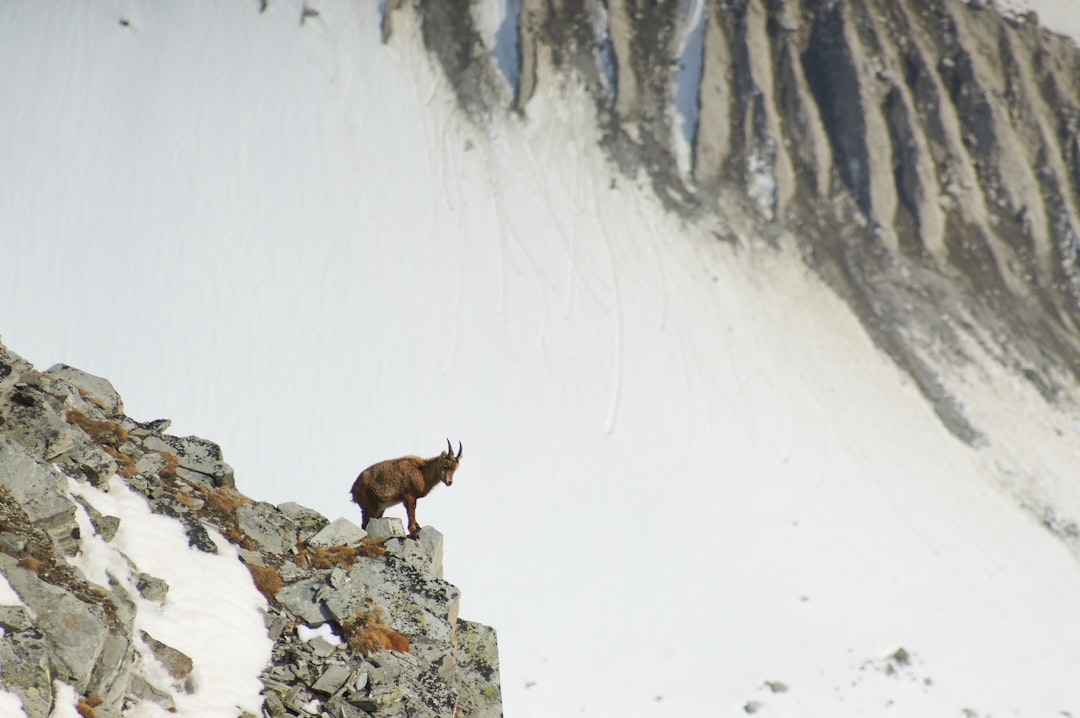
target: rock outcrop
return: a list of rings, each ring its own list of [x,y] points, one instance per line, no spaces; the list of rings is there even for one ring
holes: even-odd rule
[[[249,571],[253,585],[265,596],[264,622],[272,647],[261,678],[264,716],[498,716],[502,715],[495,631],[458,618],[460,591],[442,579],[442,535],[425,526],[417,538],[405,537],[399,519],[373,520],[369,534],[345,519],[332,521],[296,503],[274,505],[249,499],[236,490],[235,477],[218,446],[201,438],[167,436],[168,421],[138,422],[124,415],[120,397],[108,381],[61,364],[41,373],[0,344],[0,577],[0,691],[17,695],[28,718],[44,718],[53,712],[63,683],[75,690],[82,715],[115,716],[142,700],[174,710],[178,694],[197,691],[193,658],[138,627],[137,611],[168,603],[175,587],[143,571],[126,556],[127,576],[108,570],[104,584],[83,570],[88,539],[111,543],[125,519],[98,511],[90,487],[116,490],[115,479],[144,498],[151,511],[180,523],[188,543],[181,550],[218,554],[226,538]]]

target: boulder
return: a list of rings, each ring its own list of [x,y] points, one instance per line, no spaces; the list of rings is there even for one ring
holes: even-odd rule
[[[298,532],[295,522],[268,502],[252,502],[238,507],[236,511],[237,523],[242,532],[256,542],[263,551],[276,555],[283,554],[296,545]]]
[[[220,445],[195,436],[179,437],[168,435],[149,435],[142,442],[146,449],[159,452],[166,451],[177,457],[180,469],[185,469],[200,475],[204,483],[208,477],[211,487],[235,487],[234,469],[224,462]]]
[[[144,599],[158,603],[164,603],[166,599],[169,587],[166,581],[144,572],[139,572],[136,576],[136,588],[140,594]]]
[[[307,539],[308,544],[324,548],[335,546],[348,546],[352,547],[359,546],[364,538],[368,535],[366,531],[345,518],[338,518]]]
[[[45,373],[55,378],[63,380],[77,388],[80,395],[97,406],[102,410],[114,416],[123,412],[123,405],[119,394],[108,380],[93,375],[76,368],[63,364],[56,364],[48,369]]]
[[[145,631],[139,630],[140,639],[154,657],[165,669],[171,678],[188,693],[193,692],[195,688],[192,673],[194,666],[192,659],[182,652],[154,638]]]
[[[30,523],[36,528],[44,531],[59,544],[64,553],[73,554],[78,548],[78,527],[75,517],[76,506],[66,495],[67,478],[28,455],[8,437],[0,434],[0,485],[22,509]]]
[[[381,518],[375,518],[368,521],[367,532],[367,536],[372,539],[378,541],[398,537],[405,537],[406,533],[401,519],[394,517],[385,517]]]
[[[77,692],[86,694],[91,684],[91,675],[104,649],[109,631],[107,615],[100,605],[85,603],[63,588],[44,582],[33,572],[17,566],[12,556],[0,555],[0,569],[26,605],[37,616],[36,627],[45,637],[49,648],[50,664],[53,668],[54,676],[74,686]]]

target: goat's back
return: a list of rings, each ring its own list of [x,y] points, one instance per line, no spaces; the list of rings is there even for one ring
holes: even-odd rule
[[[419,480],[422,484],[422,466],[425,460],[416,456],[405,456],[399,458],[380,461],[361,471],[354,483],[352,488],[353,500],[362,505],[364,496],[373,496],[388,500],[414,484]]]

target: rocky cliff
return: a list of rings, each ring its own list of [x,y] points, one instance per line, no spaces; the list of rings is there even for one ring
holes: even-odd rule
[[[497,641],[493,629],[458,618],[459,590],[442,579],[443,537],[430,526],[408,539],[398,519],[373,520],[367,533],[344,518],[332,521],[294,502],[276,506],[241,495],[218,446],[201,438],[169,436],[167,420],[140,423],[124,415],[120,396],[107,381],[61,364],[41,373],[0,344],[0,654],[0,712],[19,705],[29,718],[71,714],[104,718],[135,710],[141,714],[308,716],[501,716]],[[178,586],[136,561],[136,557],[176,576],[177,567],[203,559]],[[245,676],[235,659],[218,666],[209,660],[232,650],[259,676]],[[255,631],[242,632],[243,616],[257,615]],[[198,651],[224,635],[222,646]],[[238,699],[220,695],[238,687]]]
[[[493,113],[528,112],[530,98],[542,87],[582,85],[594,104],[605,149],[628,178],[645,177],[665,205],[737,247],[754,238],[800,249],[806,261],[848,301],[877,343],[909,373],[950,430],[968,443],[981,444],[984,435],[966,407],[974,400],[948,378],[952,369],[983,358],[1019,376],[1052,405],[1075,395],[1080,362],[1080,53],[1071,41],[1042,29],[1034,15],[1006,16],[985,0],[726,0],[662,3],[621,0],[523,0],[496,34],[484,33],[479,2],[419,2],[424,41],[456,91],[461,105],[480,127]],[[402,7],[384,18],[384,35],[390,36],[395,13],[410,11]]]

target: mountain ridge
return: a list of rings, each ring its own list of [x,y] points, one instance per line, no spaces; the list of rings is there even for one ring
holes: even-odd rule
[[[796,247],[808,265],[849,303],[877,344],[910,374],[948,429],[968,444],[981,445],[985,434],[964,408],[969,399],[944,378],[948,369],[971,361],[973,351],[1021,375],[1050,403],[1071,403],[1080,373],[1080,52],[1072,41],[1038,26],[1035,15],[1009,16],[981,3],[935,2],[709,2],[698,20],[680,4],[593,3],[582,0],[553,4],[524,0],[516,19],[517,67],[507,78],[475,21],[476,3],[421,3],[418,10],[424,42],[453,87],[462,109],[481,127],[486,113],[525,112],[538,84],[577,80],[592,98],[603,135],[601,143],[617,166],[631,178],[641,168],[665,206],[693,221],[710,225],[718,238],[751,234]],[[679,171],[680,116],[674,100],[692,23],[702,23],[701,69],[696,81],[696,133],[689,143],[690,168]],[[390,7],[383,26],[391,27],[396,8]]]
[[[118,508],[131,500],[180,527],[187,545],[168,549],[183,564],[186,551],[240,564],[251,575],[232,587],[259,605],[261,637],[244,637],[249,660],[264,661],[258,680],[262,716],[323,714],[343,718],[377,715],[501,716],[497,644],[493,629],[457,618],[460,591],[442,579],[443,536],[428,526],[415,538],[406,538],[399,519],[372,520],[367,533],[344,518],[332,521],[294,502],[278,506],[254,501],[236,491],[233,473],[217,445],[200,438],[165,435],[169,421],[137,422],[123,414],[123,401],[108,381],[62,364],[40,373],[0,343],[0,573],[5,579],[0,599],[0,689],[17,695],[28,718],[58,715],[69,690],[78,697],[74,706],[83,716],[155,715],[148,706],[195,715],[253,715],[252,706],[208,706],[199,693],[214,690],[207,666],[190,646],[177,647],[146,630],[154,614],[174,615],[183,600],[169,597],[194,590],[210,605],[237,598],[217,595],[219,585],[196,586],[167,581],[134,563],[131,542],[157,542],[141,519]],[[198,633],[198,626],[171,625],[169,631]],[[236,683],[255,679],[239,675]]]

